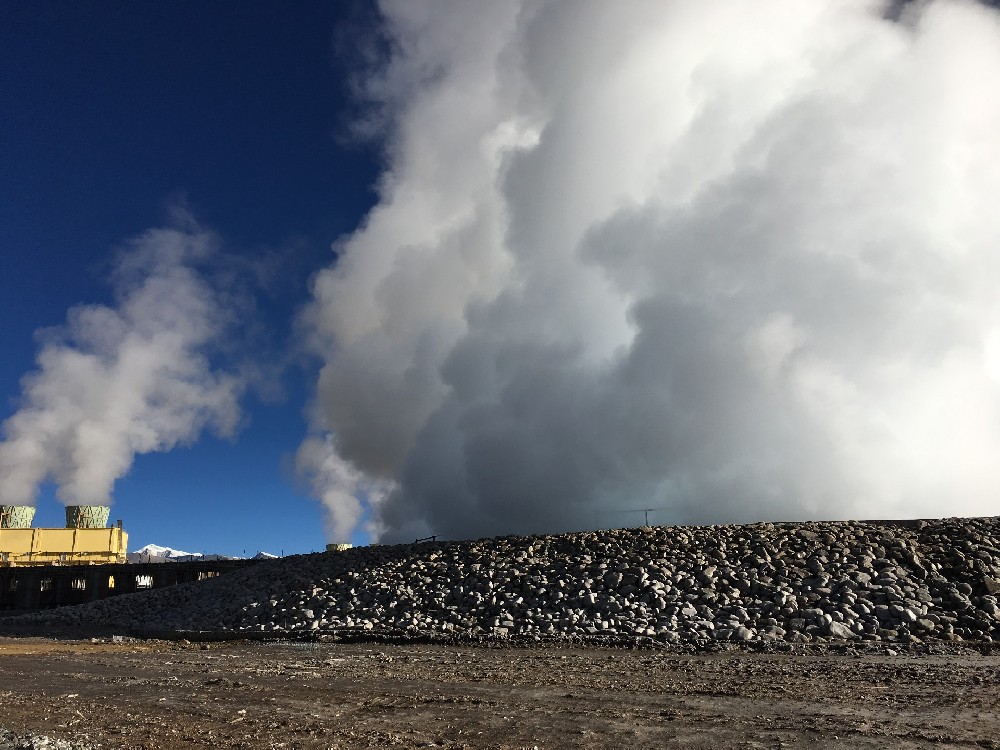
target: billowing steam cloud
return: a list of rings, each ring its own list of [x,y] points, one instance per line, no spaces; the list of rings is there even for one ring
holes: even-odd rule
[[[317,415],[339,460],[353,470],[327,475],[349,496],[358,476],[392,483],[392,491],[372,508],[376,532],[386,538],[554,530],[642,521],[631,509],[656,508],[649,521],[698,522],[817,517],[884,517],[996,513],[1000,505],[1000,86],[1000,17],[974,2],[891,3],[826,0],[595,2],[389,3],[383,7],[392,58],[368,88],[392,123],[380,201],[361,228],[341,245],[337,264],[319,275],[307,317],[325,362],[318,386]]]
[[[70,309],[66,326],[45,333],[36,371],[23,378],[22,405],[3,425],[3,441],[0,445],[0,503],[33,504],[39,485],[50,478],[57,482],[59,499],[68,504],[103,504],[109,502],[114,481],[128,472],[136,454],[168,450],[180,443],[193,441],[207,425],[224,435],[232,432],[239,418],[238,398],[244,388],[240,376],[213,371],[208,352],[233,322],[231,313],[197,268],[213,255],[214,237],[183,218],[179,227],[151,230],[131,242],[120,258],[114,273],[116,306],[81,306]]]

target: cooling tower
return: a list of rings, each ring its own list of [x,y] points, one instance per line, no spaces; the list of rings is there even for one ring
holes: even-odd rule
[[[110,506],[92,505],[94,506],[80,505],[82,506],[66,506],[66,528],[106,528],[110,511]]]
[[[15,529],[25,529],[30,528],[32,523],[35,512],[35,507],[31,506],[0,505],[0,528]]]

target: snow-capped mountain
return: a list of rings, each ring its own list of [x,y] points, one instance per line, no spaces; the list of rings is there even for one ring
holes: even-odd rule
[[[162,562],[181,562],[201,560],[217,560],[240,559],[239,557],[235,557],[217,554],[192,553],[154,544],[148,544],[127,554],[127,560],[132,563],[147,562],[157,563]],[[259,552],[251,559],[272,559],[278,556],[265,552]]]
[[[204,557],[201,553],[192,553],[154,544],[148,544],[143,547],[128,554],[129,558],[131,562],[133,555],[144,559],[149,558],[175,559],[179,558],[192,559]]]

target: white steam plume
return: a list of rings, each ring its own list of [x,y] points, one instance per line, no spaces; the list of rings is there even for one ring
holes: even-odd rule
[[[235,429],[239,416],[238,400],[244,386],[242,377],[214,370],[208,355],[233,322],[231,312],[197,269],[214,254],[214,237],[185,219],[179,227],[151,230],[130,242],[114,269],[116,307],[98,305],[78,306],[68,312],[66,326],[43,332],[37,370],[23,378],[21,408],[4,422],[0,456],[0,504],[33,504],[40,484],[49,478],[57,482],[59,498],[66,504],[105,504],[110,502],[113,483],[128,472],[136,454],[169,450],[179,443],[192,442],[206,426],[225,436]]]
[[[391,483],[368,478],[339,455],[329,435],[323,437],[312,435],[305,439],[296,453],[295,466],[298,476],[307,482],[310,490],[322,503],[326,512],[326,530],[328,538],[338,543],[351,543],[352,532],[361,524],[364,512],[363,504],[376,505],[382,501],[391,488]],[[378,528],[372,525],[368,531],[377,534]]]
[[[1000,18],[985,5],[947,0],[890,8],[891,3],[835,0],[429,3],[405,1],[382,6],[394,56],[369,88],[390,115],[389,160],[379,202],[360,229],[342,244],[336,265],[318,275],[307,319],[325,363],[318,385],[317,414],[343,461],[371,480],[393,482],[392,493],[372,510],[385,538],[553,530],[636,522],[626,509],[665,508],[649,520],[687,522],[997,513],[1000,492],[1000,218]]]

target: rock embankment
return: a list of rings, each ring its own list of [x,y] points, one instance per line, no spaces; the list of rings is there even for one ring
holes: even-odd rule
[[[431,634],[440,636],[569,638],[614,636],[672,643],[857,640],[916,643],[927,639],[989,641],[1000,637],[1000,518],[905,522],[823,522],[681,527],[650,527],[558,535],[369,547],[268,561],[220,578],[10,619],[8,625],[86,626],[131,631],[202,631],[287,635],[344,632]]]

